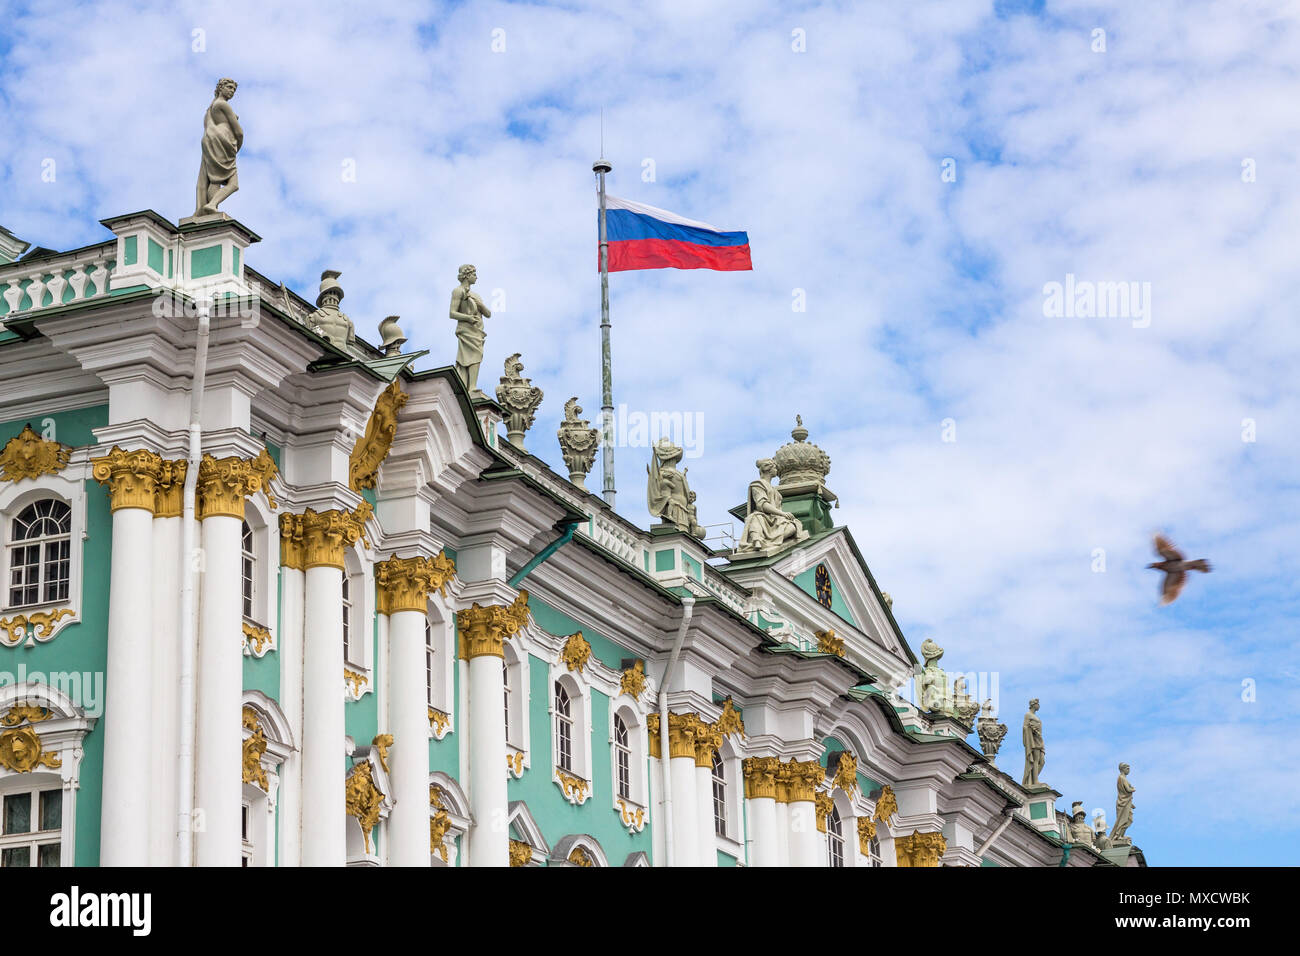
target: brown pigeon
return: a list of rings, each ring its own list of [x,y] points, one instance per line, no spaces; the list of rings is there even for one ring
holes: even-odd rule
[[[1165,560],[1149,564],[1147,568],[1165,571],[1165,576],[1162,582],[1160,605],[1168,605],[1178,597],[1186,582],[1186,571],[1194,570],[1206,573],[1211,572],[1211,565],[1204,559],[1186,560],[1169,539],[1157,533],[1154,537],[1155,550]]]

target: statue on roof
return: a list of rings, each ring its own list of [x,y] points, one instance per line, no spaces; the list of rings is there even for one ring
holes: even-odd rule
[[[341,272],[333,270],[322,271],[319,294],[316,301],[318,308],[307,317],[308,326],[335,346],[342,349],[355,345],[356,341],[353,322],[348,316],[340,311],[339,304],[345,293],[338,281]]]
[[[476,268],[470,264],[464,264],[458,270],[459,285],[452,291],[449,317],[457,323],[456,332],[458,343],[456,370],[472,399],[488,401],[488,396],[477,387],[478,372],[483,358],[486,337],[483,319],[492,315],[479,296],[470,289],[477,280]]]
[[[796,517],[781,509],[782,495],[771,482],[777,473],[777,464],[772,458],[756,460],[759,478],[749,484],[745,521],[740,540],[734,554],[738,556],[748,553],[765,552],[807,539],[809,534]]]
[[[686,478],[686,468],[678,472],[677,466],[684,454],[683,449],[675,445],[666,437],[661,437],[652,449],[652,460],[648,466],[647,505],[651,514],[698,538],[704,538],[705,530],[698,522],[695,502],[697,494],[689,489]]]
[[[205,114],[203,136],[201,142],[201,163],[196,190],[195,218],[216,215],[218,205],[238,189],[236,157],[244,139],[244,133],[229,101],[235,93],[238,84],[232,79],[223,77],[217,83],[213,99]]]
[[[1128,828],[1133,824],[1133,795],[1136,789],[1127,781],[1127,775],[1130,771],[1130,766],[1125,763],[1121,763],[1118,768],[1116,812],[1116,820],[1110,834],[1111,844],[1131,844],[1131,839],[1125,835]]]
[[[1025,755],[1025,763],[1022,784],[1025,788],[1041,786],[1039,776],[1045,763],[1045,748],[1042,731],[1042,721],[1037,715],[1040,701],[1036,698],[1029,701],[1029,708],[1025,715],[1022,727],[1022,738]]]

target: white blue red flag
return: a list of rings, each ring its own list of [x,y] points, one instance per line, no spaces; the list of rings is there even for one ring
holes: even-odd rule
[[[608,243],[608,272],[666,268],[729,271],[752,270],[749,241],[746,231],[723,231],[706,223],[686,219],[674,213],[614,196],[606,196],[606,236]]]

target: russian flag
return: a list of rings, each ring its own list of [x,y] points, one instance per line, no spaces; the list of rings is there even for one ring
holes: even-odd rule
[[[608,243],[608,272],[665,268],[734,271],[752,270],[748,233],[741,231],[726,232],[706,223],[690,220],[665,210],[612,196],[606,196],[606,235]]]

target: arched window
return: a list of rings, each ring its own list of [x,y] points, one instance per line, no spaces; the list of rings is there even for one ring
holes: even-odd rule
[[[843,825],[838,806],[833,806],[827,818],[827,835],[828,861],[830,867],[845,867]]]
[[[631,769],[632,763],[632,755],[630,735],[627,725],[622,716],[616,714],[614,718],[614,746],[617,787],[617,796],[628,800],[632,799]]]
[[[715,834],[721,836],[727,836],[727,786],[725,774],[725,766],[720,752],[715,750],[712,759],[712,784],[714,827]]]
[[[555,722],[556,726],[555,741],[556,766],[569,774],[573,772],[573,726],[572,703],[570,696],[562,684],[557,681],[555,685]]]
[[[352,608],[350,579],[345,570],[342,579],[342,622],[344,653],[345,662],[352,663],[354,659],[353,650],[351,645],[352,615]]]
[[[63,825],[62,788],[56,783],[52,786],[28,786],[4,793],[0,807],[0,868],[55,867],[60,866],[62,829]]]
[[[503,695],[504,717],[505,737],[508,744],[511,739],[511,687],[508,672],[503,681]]]
[[[254,539],[252,530],[247,521],[242,523],[241,544],[241,584],[243,615],[245,619],[252,621],[255,617],[255,607],[254,602],[255,560]]]
[[[71,542],[71,507],[61,500],[50,498],[36,501],[24,508],[12,521],[10,531],[9,568],[9,607],[23,607],[66,601],[69,593]]]

